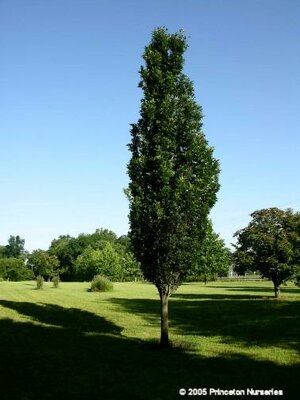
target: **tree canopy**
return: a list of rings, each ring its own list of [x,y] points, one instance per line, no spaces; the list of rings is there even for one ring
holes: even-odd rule
[[[235,269],[238,273],[243,274],[248,270],[253,271],[259,271],[262,277],[272,280],[274,287],[275,297],[280,297],[280,285],[295,276],[300,266],[300,213],[290,209],[282,210],[275,207],[256,211],[251,214],[252,219],[248,226],[236,232],[237,242],[234,255]]]
[[[8,244],[4,246],[0,246],[0,257],[13,258],[19,258],[23,256],[25,256],[25,251],[24,247],[25,243],[25,240],[20,237],[19,235],[15,236],[11,235],[8,240]]]

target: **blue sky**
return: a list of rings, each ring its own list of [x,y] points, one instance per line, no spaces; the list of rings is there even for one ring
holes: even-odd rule
[[[129,124],[137,120],[142,92],[137,88],[144,46],[149,42],[152,30],[159,26],[167,26],[171,33],[183,27],[189,39],[185,72],[193,80],[197,101],[202,105],[205,116],[204,131],[221,164],[221,188],[216,205],[211,214],[215,229],[228,244],[233,241],[232,233],[248,224],[251,211],[265,207],[300,208],[299,162],[300,146],[300,2],[296,0],[93,0],[0,0],[0,186],[0,244],[5,244],[10,235],[19,235],[26,239],[26,249],[47,248],[52,239],[62,234],[89,233],[100,227],[111,229],[120,235],[128,232],[128,205],[122,189],[127,185],[126,165],[130,156],[126,144],[130,141]]]

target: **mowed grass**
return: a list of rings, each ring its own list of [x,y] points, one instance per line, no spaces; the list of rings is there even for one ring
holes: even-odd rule
[[[299,392],[299,331],[300,290],[292,285],[282,287],[282,300],[274,300],[271,282],[235,282],[193,283],[182,285],[170,300],[170,333],[174,348],[167,350],[159,349],[158,340],[160,331],[159,298],[153,285],[138,283],[114,283],[114,292],[102,293],[89,292],[89,283],[63,283],[56,289],[46,282],[43,290],[36,290],[36,282],[0,282],[0,400],[65,399],[79,400],[94,399],[112,400],[125,399],[165,400],[183,398],[178,394],[179,388],[262,389],[272,388],[284,391],[284,398],[297,399]]]

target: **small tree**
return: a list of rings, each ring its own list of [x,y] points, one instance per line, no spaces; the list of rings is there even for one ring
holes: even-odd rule
[[[136,260],[132,253],[128,252],[122,258],[122,275],[123,281],[132,281],[141,280],[143,279],[143,275],[141,270],[140,265]]]
[[[81,280],[90,280],[96,275],[101,275],[105,276],[114,281],[121,280],[121,257],[114,248],[110,242],[106,242],[102,250],[95,250],[89,246],[77,259],[75,265],[76,272],[76,276]]]
[[[58,259],[55,255],[51,255],[49,252],[42,250],[38,249],[33,251],[30,255],[28,259],[28,265],[31,269],[34,272],[35,276],[42,275],[45,279],[49,279],[53,276],[56,275],[59,267],[59,263]]]
[[[277,208],[270,208],[256,211],[251,214],[252,220],[247,227],[236,232],[237,242],[236,249],[234,255],[235,270],[239,273],[243,273],[246,271],[254,271],[258,270],[263,277],[272,280],[274,287],[275,298],[280,298],[280,285],[286,281],[294,277],[300,265],[300,213],[295,213],[289,209],[284,211]]]
[[[59,286],[59,284],[60,280],[58,275],[54,275],[52,279],[53,285],[54,288],[58,288]]]
[[[194,268],[191,271],[189,275],[189,280],[198,280],[206,282],[210,280],[216,279],[216,277],[221,277],[228,276],[228,272],[230,267],[232,263],[232,256],[230,251],[225,245],[224,240],[220,238],[218,234],[214,232],[213,227],[211,221],[209,221],[207,226],[206,235],[201,246]]]
[[[85,248],[85,250],[76,260],[74,268],[75,274],[76,279],[83,281],[88,281],[92,280],[94,276],[98,274],[100,269],[100,250],[95,250],[91,247]]]
[[[159,292],[161,303],[161,346],[169,346],[168,323],[168,300],[170,295],[183,282],[194,262],[197,251],[205,234],[208,213],[216,200],[216,193],[219,187],[218,181],[219,165],[213,157],[213,150],[208,144],[202,131],[202,111],[200,106],[196,104],[192,83],[182,71],[184,62],[183,54],[188,46],[184,33],[169,34],[166,28],[159,28],[153,31],[151,43],[145,48],[143,57],[146,65],[140,69],[141,80],[140,85],[145,95],[141,102],[140,117],[137,123],[132,124],[130,149],[132,154],[128,167],[130,181],[127,193],[130,204],[130,236],[136,257],[140,263],[145,278],[155,284]]]
[[[43,276],[39,275],[36,278],[36,289],[41,289],[43,288],[44,280]]]
[[[114,281],[122,280],[121,273],[121,261],[122,263],[121,257],[118,253],[114,247],[110,242],[106,242],[104,248],[100,252],[100,259],[99,257],[100,265],[100,269],[99,273],[105,276],[111,280]]]

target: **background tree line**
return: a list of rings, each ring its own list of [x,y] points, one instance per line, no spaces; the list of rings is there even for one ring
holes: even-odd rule
[[[126,235],[118,237],[114,232],[106,229],[97,229],[93,234],[79,234],[76,238],[69,235],[62,235],[52,241],[48,250],[37,249],[30,253],[25,250],[25,240],[17,236],[10,236],[7,245],[0,246],[0,279],[16,281],[29,280],[41,275],[46,280],[50,280],[57,275],[63,281],[91,281],[95,275],[101,274],[113,281],[127,281],[142,280],[143,276],[140,266],[133,254],[130,238]],[[231,255],[224,242],[213,230],[211,222],[209,221],[206,238],[202,245],[202,254],[199,253],[198,261],[188,276],[187,281],[206,281],[215,279],[222,276],[227,276],[231,261]]]
[[[221,277],[226,277],[231,267],[239,276],[252,271],[273,282],[276,297],[280,295],[280,286],[288,280],[294,280],[300,285],[300,213],[292,210],[281,210],[277,208],[271,208],[257,211],[251,214],[252,220],[248,226],[236,232],[237,242],[233,253],[226,247],[223,239],[214,232],[212,224],[209,219],[206,229],[206,234],[196,257],[197,261],[191,269],[186,279],[188,281],[211,281]],[[57,276],[64,281],[90,281],[97,274],[102,274],[114,281],[127,281],[142,280],[143,276],[140,267],[133,254],[130,238],[126,235],[118,237],[114,232],[106,229],[97,229],[93,234],[81,234],[76,237],[68,235],[62,235],[52,241],[48,250],[37,249],[30,253],[25,250],[25,240],[18,236],[10,236],[6,245],[0,245],[0,279],[15,281],[34,279],[39,274],[47,280]]]

